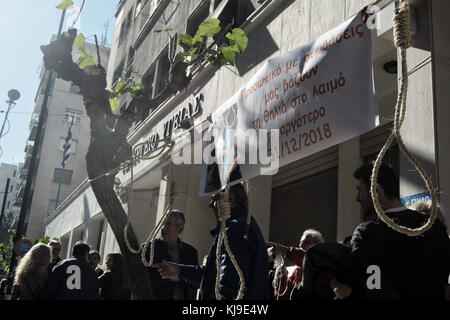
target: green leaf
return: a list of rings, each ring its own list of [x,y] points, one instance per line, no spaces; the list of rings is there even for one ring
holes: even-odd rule
[[[118,98],[114,97],[115,98],[111,98],[109,99],[110,105],[110,107],[113,112],[117,112],[118,108],[119,108],[120,102]]]
[[[144,85],[140,84],[137,84],[132,86],[131,85],[130,90],[133,94],[134,93],[138,91],[143,90],[145,88]]]
[[[81,69],[83,69],[88,66],[95,65],[96,65],[96,61],[95,58],[84,53],[83,53],[78,60],[77,63]]]
[[[78,50],[84,53],[86,53],[85,50],[85,40],[86,40],[83,34],[81,33],[75,38],[74,42],[73,47]]]
[[[63,0],[60,4],[56,6],[56,8],[61,10],[65,10],[73,6],[74,4],[72,0]]]
[[[113,91],[116,93],[120,93],[125,86],[126,84],[126,82],[122,80],[118,82],[115,87]]]
[[[193,46],[197,47],[204,43],[204,37],[199,35],[197,35],[193,38],[192,45]]]
[[[220,48],[220,50],[222,53],[225,61],[229,63],[229,64],[234,66],[235,62],[235,52],[233,48],[231,47],[224,47]]]
[[[237,52],[241,54],[244,52],[247,46],[248,42],[248,38],[247,36],[243,30],[239,28],[234,28],[231,33],[227,33],[226,37],[229,39],[230,44],[235,50]]]
[[[193,48],[192,50],[188,51],[188,55],[192,55],[197,51],[198,47]]]
[[[220,26],[220,22],[217,18],[213,18],[205,21],[201,23],[195,36],[195,37],[200,36],[212,37],[213,36],[217,34],[221,30]]]
[[[178,35],[178,42],[181,47],[186,51],[190,50],[192,47],[193,40],[191,36],[187,34],[182,34]]]
[[[178,52],[175,57],[175,61],[184,61],[185,57],[189,56],[189,53],[187,52]]]

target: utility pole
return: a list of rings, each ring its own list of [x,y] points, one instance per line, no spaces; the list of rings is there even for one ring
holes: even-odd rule
[[[19,240],[20,240],[25,233],[27,228],[27,216],[30,206],[31,208],[32,194],[31,189],[37,171],[38,157],[41,145],[41,140],[43,137],[43,129],[47,119],[48,113],[47,107],[50,94],[50,90],[56,74],[52,71],[49,71],[49,75],[47,81],[37,129],[37,132],[34,145],[24,193],[16,234],[13,241],[13,245]],[[10,281],[8,284],[8,294],[10,294],[12,290],[11,279],[13,276],[17,261],[15,252],[13,249],[10,265],[8,277]],[[63,10],[57,36],[59,38],[61,34],[65,16],[66,10]]]
[[[9,101],[5,101],[8,103],[8,107],[3,123],[0,133],[0,140],[3,135],[4,128],[10,111],[11,110],[11,106],[17,104],[14,102],[20,98],[20,94],[18,90],[13,89],[8,92]]]
[[[4,195],[2,207],[1,211],[0,220],[0,228],[3,220],[5,206],[7,199],[9,186],[10,184],[10,178],[7,178],[7,181]]]

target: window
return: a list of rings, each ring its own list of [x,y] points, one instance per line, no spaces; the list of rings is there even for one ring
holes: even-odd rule
[[[71,139],[70,145],[70,152],[71,154],[75,154],[77,150],[78,141],[74,139]],[[64,146],[66,137],[61,137],[59,143],[59,151],[63,152],[64,150],[63,146]]]
[[[161,54],[150,67],[144,76],[143,81],[143,85],[147,88],[152,91],[152,97],[157,96],[165,87],[167,83],[169,74],[170,67],[170,63],[168,57],[168,51],[167,46]]]
[[[133,69],[134,55],[135,51],[131,46],[128,51],[127,64],[125,76],[126,78],[130,78],[131,77],[132,69]]]
[[[71,183],[73,171],[71,170],[66,170],[58,168],[55,168],[54,173],[53,182],[58,183],[62,182],[61,183],[63,184],[70,185]]]
[[[155,83],[155,70],[156,62],[154,62],[146,73],[143,78],[142,84],[144,85],[146,89],[153,92],[153,88]]]
[[[13,177],[16,177],[17,170],[14,170],[13,175]]]
[[[73,121],[74,124],[76,124],[80,123],[81,119],[81,116],[82,112],[74,109],[66,109],[64,120],[66,122],[70,123]]]
[[[9,201],[7,201],[7,209],[11,208],[10,207],[11,202]]]
[[[126,38],[130,28],[132,17],[132,10],[130,10],[127,15],[123,22],[122,22],[119,39],[119,45],[120,45],[123,39]]]
[[[170,62],[168,56],[168,48],[166,47],[163,51],[159,59],[158,58],[157,69],[157,76],[156,78],[154,92],[153,91],[154,96],[156,96],[163,91],[167,83],[169,75],[170,67]]]
[[[190,16],[187,21],[186,33],[194,37],[199,25],[204,21],[205,21],[209,14],[209,1],[203,1],[195,10]]]
[[[220,20],[220,26],[224,27],[231,23],[235,27],[240,26],[255,9],[253,5],[251,0],[227,0],[229,1],[221,0],[214,0],[213,10],[219,10],[211,16]]]
[[[10,192],[13,192],[14,185],[13,187],[11,184],[10,188]]]

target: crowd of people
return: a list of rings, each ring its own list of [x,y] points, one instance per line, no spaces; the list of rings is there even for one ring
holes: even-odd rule
[[[210,206],[217,219],[217,227],[210,232],[213,238],[211,249],[201,265],[198,261],[198,253],[194,247],[180,239],[185,225],[185,216],[180,210],[173,210],[161,230],[161,237],[151,246],[147,246],[147,261],[152,247],[154,247],[154,264],[147,268],[155,297],[159,300],[214,300],[219,298],[229,300],[242,296],[244,300],[260,300],[407,299],[449,299],[450,251],[450,240],[442,213],[438,210],[438,218],[430,229],[418,236],[409,236],[395,231],[377,217],[369,190],[373,165],[369,163],[357,168],[353,177],[359,181],[357,200],[361,205],[364,212],[364,221],[349,235],[339,242],[326,242],[320,231],[311,228],[303,231],[298,246],[288,246],[274,242],[266,242],[255,218],[248,219],[248,198],[243,184],[236,184],[229,188],[229,215],[224,217],[221,208],[225,194],[221,192],[211,197]],[[105,270],[99,267],[100,259],[99,252],[90,250],[89,244],[78,242],[74,245],[71,258],[60,260],[61,243],[53,239],[48,245],[40,243],[35,245],[21,260],[16,270],[12,295],[12,299],[79,300],[128,300],[132,298],[129,277],[121,253],[109,253],[106,257]],[[379,170],[376,190],[380,204],[387,216],[399,225],[410,228],[419,228],[428,221],[431,211],[429,202],[417,204],[411,209],[405,208],[399,198],[399,178],[389,165],[383,164]],[[225,236],[220,231],[225,230]]]

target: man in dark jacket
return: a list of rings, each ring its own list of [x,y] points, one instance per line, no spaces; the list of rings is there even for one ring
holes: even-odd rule
[[[88,262],[88,257],[90,246],[82,242],[77,242],[74,246],[72,253],[73,257],[60,262],[54,267],[47,280],[44,286],[43,299],[50,300],[97,300],[99,291],[97,281],[97,275]]]
[[[248,230],[247,239],[245,237],[247,222],[247,195],[241,183],[230,187],[231,217],[226,220],[226,232],[229,246],[243,274],[245,282],[245,291],[243,299],[248,300],[269,300],[269,284],[267,280],[268,268],[268,258],[266,245],[260,229],[256,221],[252,217]],[[192,284],[201,287],[199,300],[216,300],[215,287],[217,271],[216,266],[216,251],[220,226],[219,224],[211,233],[215,240],[210,250],[205,266],[195,265],[179,265],[165,261],[156,265],[163,278],[174,279],[183,279]],[[236,299],[240,285],[240,279],[230,257],[226,251],[225,244],[221,247],[221,262],[219,292],[223,299],[229,300]],[[215,197],[210,204],[217,216],[217,197]]]
[[[155,247],[154,263],[160,263],[164,260],[176,263],[194,265],[198,264],[198,254],[196,249],[187,243],[180,240],[180,235],[184,229],[185,221],[184,214],[178,210],[172,210],[172,212],[161,230],[161,238],[155,240]],[[188,283],[184,280],[174,281],[167,279],[162,279],[155,268],[148,268],[153,290],[155,295],[158,300],[195,300],[197,289],[198,287]],[[150,250],[151,247],[149,245],[146,255],[147,261],[149,260]]]
[[[450,272],[450,241],[444,227],[440,221],[436,219],[431,229],[418,236],[409,236],[393,230],[379,219],[362,223],[355,230],[352,239],[352,256],[356,263],[361,283],[367,298],[372,299],[443,299],[445,286]],[[399,225],[411,228],[418,228],[424,225],[429,217],[416,211],[406,209],[399,199],[399,181],[394,169],[384,164],[379,168],[377,192],[379,197],[380,203],[387,216],[393,220]],[[357,200],[361,203],[364,210],[369,210],[373,206],[369,190],[373,164],[366,164],[355,171],[354,177],[360,180],[359,189]]]

